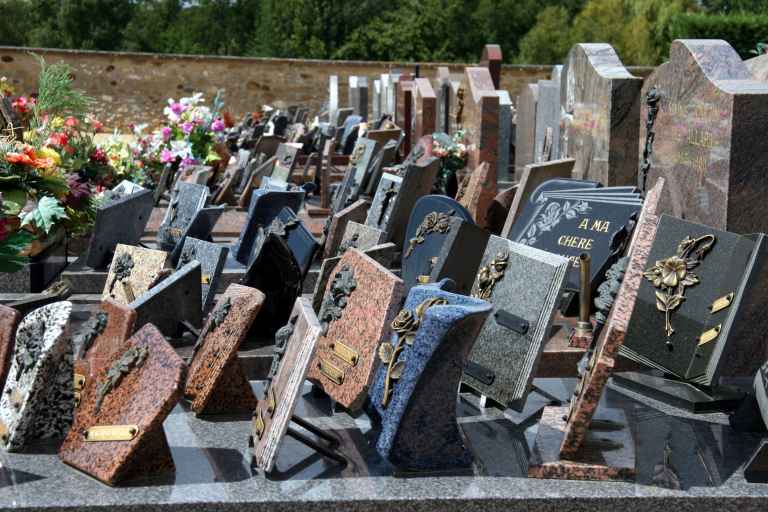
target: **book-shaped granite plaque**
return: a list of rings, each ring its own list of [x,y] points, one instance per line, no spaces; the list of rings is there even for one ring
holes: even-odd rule
[[[69,333],[69,325],[72,302],[62,301],[45,306],[31,312],[22,320],[16,332],[15,346],[7,379],[0,400],[0,447],[8,451],[21,451],[31,442],[37,439],[51,439],[63,438],[71,425],[74,406],[72,344]]]
[[[102,300],[112,299],[122,304],[129,304],[146,292],[161,276],[168,261],[168,252],[118,244],[109,270],[102,295]]]
[[[378,413],[381,423],[381,432],[376,442],[376,451],[401,471],[439,471],[470,467],[474,457],[465,445],[464,437],[456,420],[457,392],[463,368],[476,337],[491,310],[491,305],[483,300],[443,291],[441,284],[434,283],[412,288],[403,308],[393,321],[391,339],[385,340],[379,345],[376,356],[379,360],[379,366],[370,395],[372,407]]]
[[[274,191],[258,190],[253,193],[248,212],[248,217],[232,250],[233,257],[243,265],[247,265],[252,258],[260,227],[262,230],[270,225],[279,214],[283,208],[287,207],[295,212],[299,211],[303,202],[305,193],[301,191]]]
[[[73,342],[76,360],[85,359],[89,374],[82,376],[87,380],[90,376],[95,375],[109,364],[118,352],[124,349],[126,340],[133,334],[136,322],[136,312],[130,306],[118,303],[110,298],[102,302],[100,306],[73,336]],[[82,388],[87,384],[83,381]]]
[[[221,245],[188,237],[185,241],[177,265],[178,270],[192,261],[198,261],[201,266],[201,281],[202,309],[203,313],[207,313],[213,302],[230,248]]]
[[[406,232],[410,238],[406,238],[402,258],[402,275],[407,290],[417,285],[440,281],[445,278],[453,279],[456,287],[453,291],[465,294],[469,293],[489,235],[487,231],[477,226],[471,218],[467,220],[462,214],[467,212],[451,198],[436,196],[426,196],[420,200],[412,215]],[[450,206],[459,206],[456,210]]]
[[[621,252],[628,236],[632,221],[636,219],[642,204],[639,192],[633,187],[600,187],[598,183],[564,179],[554,179],[543,183],[533,193],[512,227],[509,238],[513,241],[567,257],[572,261],[566,286],[569,291],[579,291],[578,257],[585,252],[591,255],[591,282],[593,289],[603,281],[602,277]]]
[[[170,198],[170,202],[158,231],[157,236],[159,247],[166,251],[172,251],[179,242],[188,225],[192,222],[198,210],[205,207],[210,193],[207,186],[177,181]]]
[[[335,256],[343,255],[348,249],[353,248],[364,251],[385,243],[387,237],[385,232],[377,228],[368,225],[350,221],[347,225],[344,234],[338,247]]]
[[[175,469],[162,423],[181,398],[186,365],[157,329],[152,325],[145,325],[126,342],[125,350],[115,356],[108,366],[96,376],[94,385],[86,387],[72,427],[59,451],[59,458],[65,463],[109,485],[114,486],[136,477],[148,477]]]
[[[634,360],[673,375],[684,381],[705,386],[717,385],[720,375],[753,375],[766,356],[766,349],[762,340],[768,318],[764,313],[765,291],[768,282],[767,253],[765,235],[739,235],[663,215],[660,220],[655,240],[639,288],[637,302],[621,353]]]
[[[11,357],[14,350],[16,331],[22,316],[17,310],[4,305],[0,305],[0,390],[3,390],[7,378],[11,362]]]
[[[362,190],[363,182],[370,169],[377,147],[376,141],[361,136],[357,141],[354,149],[351,155],[349,164],[354,168],[352,188],[344,204],[344,206],[354,201],[358,200]]]
[[[318,385],[334,400],[349,410],[358,410],[365,400],[378,363],[376,351],[380,342],[390,336],[391,322],[400,306],[403,295],[403,281],[364,253],[350,248],[337,265],[335,273],[329,282],[318,316],[323,330],[314,360],[311,365],[308,378]]]
[[[324,233],[324,249],[323,258],[329,258],[335,256],[349,222],[356,222],[360,224],[364,223],[370,203],[371,202],[361,199],[353,203],[347,207],[334,214],[328,219]]]
[[[315,238],[301,219],[288,207],[282,209],[269,225],[259,231],[257,239],[254,245],[254,251],[251,260],[257,259],[262,246],[268,234],[274,234],[283,239],[291,250],[301,270],[302,278],[308,272],[314,258],[315,253],[319,246]]]
[[[493,303],[493,313],[486,322],[471,352],[468,365],[464,373],[463,382],[481,394],[488,396],[498,403],[520,411],[525,404],[532,380],[550,331],[567,273],[569,261],[565,258],[495,236],[491,236],[486,247],[472,291],[473,296]]]
[[[86,263],[89,267],[99,269],[108,265],[118,244],[133,245],[138,244],[149,220],[153,206],[153,196],[152,191],[143,189],[137,192],[121,196],[98,207],[96,213],[96,218],[89,244]]]
[[[265,299],[264,294],[258,290],[233,283],[218,300],[206,322],[195,346],[184,393],[186,398],[191,401],[191,408],[197,415],[208,414],[253,411],[256,405],[256,398],[238,359],[237,353],[259,311]]]
[[[177,265],[183,247],[187,238],[195,238],[201,240],[210,241],[214,227],[225,210],[225,206],[216,206],[218,207],[202,208],[196,212],[191,222],[187,225],[171,253],[171,265]]]
[[[136,326],[141,327],[147,323],[151,323],[164,334],[171,337],[177,336],[181,331],[181,323],[186,322],[198,329],[202,324],[201,279],[201,266],[199,261],[194,260],[181,268],[136,299],[129,306],[137,312]]]
[[[289,181],[298,161],[297,157],[302,145],[295,143],[281,143],[277,150],[275,164],[270,177],[275,181],[287,183]]]
[[[604,390],[612,373],[619,350],[624,341],[636,303],[639,289],[657,231],[659,198],[664,184],[663,180],[656,183],[647,195],[629,246],[624,273],[618,272],[612,277],[620,286],[604,326],[599,334],[586,367],[581,371],[577,385],[568,407],[545,407],[544,418],[550,422],[540,424],[541,435],[536,440],[529,469],[529,476],[541,478],[563,478],[601,480],[632,478],[635,473],[634,459],[628,460],[608,454],[614,459],[611,466],[605,459],[599,460],[604,454],[600,446],[588,446],[590,428]],[[634,446],[624,446],[623,449],[634,451]],[[620,261],[616,266],[622,266]]]
[[[286,324],[296,299],[302,294],[302,279],[301,270],[291,250],[284,239],[273,233],[269,233],[261,247],[257,257],[248,267],[245,274],[241,280],[240,284],[260,290],[266,297],[260,313],[253,325],[252,331],[262,336],[271,334]]]
[[[279,330],[276,336],[275,352],[264,397],[259,402],[253,415],[251,440],[255,466],[269,473],[274,467],[281,443],[285,436],[315,352],[321,329],[319,321],[306,298],[298,298],[288,324]]]

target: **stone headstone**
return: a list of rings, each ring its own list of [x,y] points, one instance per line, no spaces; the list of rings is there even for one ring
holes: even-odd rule
[[[513,131],[513,107],[511,99],[508,92],[503,90],[496,91],[499,98],[499,140],[497,174],[498,181],[512,181],[512,176],[510,172],[510,154],[512,143]]]
[[[660,108],[655,120],[652,164],[648,178],[649,187],[660,177],[664,177],[666,184],[661,210],[676,217],[737,233],[766,232],[768,227],[762,208],[763,199],[768,191],[768,183],[763,176],[768,160],[768,148],[760,134],[768,119],[768,83],[756,81],[731,45],[721,40],[677,40],[672,43],[669,62],[658,67],[646,80],[642,95],[644,103],[641,112],[643,123],[647,114],[646,95],[653,86],[660,97]],[[646,135],[645,127],[641,127],[639,134],[642,144]]]
[[[303,384],[314,356],[321,329],[319,322],[307,299],[299,298],[296,302],[288,324],[281,329],[276,346],[269,378],[268,388],[263,399],[258,402],[252,421],[252,449],[255,465],[266,472],[271,471],[274,467],[281,443],[286,433],[301,393]]]
[[[3,390],[7,378],[11,362],[11,357],[14,351],[16,330],[21,319],[21,314],[15,309],[0,304],[0,390]]]
[[[191,409],[196,415],[217,413],[252,412],[256,404],[256,400],[248,380],[238,360],[237,352],[248,333],[265,300],[264,294],[253,288],[232,284],[218,299],[216,306],[208,317],[196,343],[185,386],[184,395],[191,403]]]
[[[464,372],[463,382],[480,393],[503,405],[520,411],[524,405],[545,344],[549,339],[553,318],[558,306],[570,262],[565,258],[495,236],[490,236],[472,290],[472,296],[492,302],[493,312],[486,321],[469,357],[470,362]]]
[[[348,223],[341,241],[338,247],[336,255],[340,255],[349,249],[354,248],[361,251],[365,251],[373,247],[386,243],[386,233],[379,229],[368,225],[350,221]]]
[[[171,195],[170,202],[158,231],[157,238],[160,249],[171,251],[179,241],[185,229],[192,221],[197,211],[205,206],[209,196],[209,190],[205,185],[177,182]]]
[[[489,163],[483,162],[468,175],[468,181],[459,190],[457,198],[462,205],[471,213],[474,220],[477,224],[484,227],[488,227],[488,218],[489,210],[497,192],[495,181],[491,181],[492,177],[496,175],[496,170],[492,169]]]
[[[558,159],[559,155],[561,104],[560,106],[561,83],[562,65],[553,66],[551,80],[538,80],[538,100],[536,108],[535,135],[533,150],[534,150],[534,162],[538,163]]]
[[[342,257],[328,286],[318,317],[322,327],[321,336],[314,359],[310,367],[308,378],[320,387],[334,400],[351,411],[359,410],[364,403],[378,363],[377,352],[380,341],[389,337],[390,326],[403,295],[403,282],[388,270],[358,250],[350,249]]]
[[[116,355],[110,363],[110,368],[99,373],[94,382],[86,386],[73,425],[59,452],[60,459],[65,463],[109,485],[116,485],[140,476],[144,478],[174,470],[174,464],[162,424],[181,398],[186,365],[157,329],[147,324],[128,340],[124,351]],[[120,442],[104,440],[112,436],[119,436]]]
[[[370,168],[363,181],[361,189],[361,193],[370,196],[374,195],[385,168],[390,167],[395,161],[397,151],[399,144],[398,140],[388,140],[381,148],[371,164]],[[371,136],[370,132],[366,135]]]
[[[118,244],[108,272],[101,300],[112,299],[119,303],[127,305],[146,292],[161,277],[164,270],[169,263],[168,252]]]
[[[744,63],[750,71],[755,79],[762,82],[768,82],[768,54],[763,54],[744,61]]]
[[[403,140],[402,149],[403,155],[409,154],[414,140],[413,121],[414,123],[414,98],[416,86],[414,81],[410,79],[405,80],[401,77],[396,84],[396,98],[395,123],[404,130],[405,136]]]
[[[372,111],[373,115],[372,120],[377,120],[381,118],[382,112],[381,107],[382,93],[382,89],[381,80],[373,80],[372,106]]]
[[[247,264],[251,258],[254,250],[254,245],[258,236],[259,230],[268,227],[284,207],[289,207],[295,212],[300,211],[305,195],[304,191],[285,191],[287,192],[259,190],[253,194],[249,208],[247,220],[241,231],[239,236],[232,249],[233,257],[242,264]]]
[[[417,140],[426,135],[430,135],[437,131],[436,120],[437,122],[437,97],[429,79],[425,78],[416,78],[414,81],[415,85],[414,90],[414,109],[415,121],[414,140]]]
[[[178,242],[171,253],[171,263],[175,265],[178,263],[181,252],[188,238],[195,238],[199,240],[210,240],[215,226],[221,217],[225,210],[225,206],[215,206],[217,207],[202,208],[196,212],[192,220],[184,230]]]
[[[559,178],[566,179],[572,175],[573,167],[575,162],[572,158],[528,165],[524,167],[522,173],[518,175],[518,186],[511,206],[510,207],[501,236],[507,238],[523,207],[528,204],[532,193],[543,183],[550,180]]]
[[[276,161],[270,177],[274,181],[286,183],[290,181],[291,176],[298,162],[298,154],[301,149],[301,144],[295,143],[284,143],[279,145],[276,155]]]
[[[515,134],[516,139],[515,146],[515,173],[518,177],[525,166],[535,162],[535,142],[537,110],[539,95],[539,84],[527,84],[523,89],[517,99],[517,118]]]
[[[338,114],[339,106],[339,80],[337,75],[331,75],[329,78],[329,92],[328,115],[328,119],[331,124],[335,126]]]
[[[576,44],[570,51],[565,64],[561,81],[561,102],[565,125],[560,134],[560,153],[562,158],[574,158],[576,162],[574,172],[574,178],[597,181],[607,186],[636,184],[638,168],[639,93],[644,80],[630,74],[620,61],[614,49],[608,44]]]
[[[188,237],[185,242],[180,254],[176,269],[178,270],[192,261],[199,261],[201,268],[201,300],[203,313],[207,313],[213,303],[213,299],[216,294],[229,251],[228,247],[194,238]]]
[[[483,49],[480,65],[488,68],[490,74],[495,88],[500,90],[501,76],[501,71],[503,60],[503,56],[501,46],[494,44],[486,44]]]
[[[64,301],[44,306],[29,313],[21,322],[16,332],[15,346],[8,375],[0,400],[0,447],[7,451],[21,451],[32,441],[39,439],[63,438],[71,424],[74,406],[72,344],[69,335],[69,326],[72,303]]]
[[[414,287],[408,295],[403,308],[392,322],[392,331],[378,346],[375,354],[379,366],[370,394],[371,407],[379,414],[381,431],[376,442],[376,451],[397,468],[404,471],[441,471],[470,467],[475,457],[467,447],[456,417],[456,395],[461,377],[461,372],[474,341],[491,309],[491,305],[485,301],[444,291],[436,284]]]
[[[354,109],[354,113],[364,119],[368,119],[368,103],[369,89],[367,76],[351,76],[349,79],[349,104]]]
[[[347,225],[351,222],[364,223],[370,203],[369,201],[361,199],[353,203],[349,206],[332,215],[329,221],[329,225],[325,240],[323,258],[333,257],[337,253],[339,245],[341,244]]]
[[[119,198],[102,205],[97,208],[95,221],[88,249],[86,264],[92,268],[102,268],[108,264],[117,244],[135,245],[139,242],[149,220],[153,205],[152,191],[143,190]]]
[[[354,149],[350,157],[350,166],[354,167],[353,177],[354,177],[352,189],[342,208],[347,206],[350,202],[358,200],[361,193],[364,181],[370,170],[377,148],[376,142],[365,137],[361,137],[357,141]]]
[[[85,359],[88,363],[89,373],[86,377],[86,381],[108,366],[117,354],[125,349],[125,342],[134,333],[137,313],[127,305],[121,304],[111,299],[106,299],[101,303],[99,308],[73,337],[76,355]]]

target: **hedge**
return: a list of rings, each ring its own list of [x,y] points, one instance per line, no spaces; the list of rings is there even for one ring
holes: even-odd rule
[[[670,17],[667,33],[670,38],[670,42],[675,39],[723,39],[729,42],[744,59],[755,56],[750,50],[754,50],[759,42],[768,42],[768,15],[759,15],[743,13],[724,15],[717,15],[698,13],[694,14],[681,14]]]

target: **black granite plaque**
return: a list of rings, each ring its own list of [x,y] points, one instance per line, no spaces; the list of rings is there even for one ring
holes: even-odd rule
[[[181,252],[187,238],[195,238],[199,240],[209,241],[214,228],[225,209],[225,205],[214,207],[202,208],[196,212],[192,220],[187,226],[171,254],[171,260],[174,265],[178,263]]]
[[[181,238],[186,228],[192,221],[197,211],[205,206],[210,193],[207,186],[177,181],[173,189],[169,205],[164,218],[158,230],[157,238],[160,249],[168,251],[172,251]]]
[[[201,269],[201,281],[202,309],[204,314],[208,312],[213,303],[229,250],[228,247],[187,236],[177,264],[177,271],[192,261],[200,261]]]
[[[282,238],[286,243],[293,254],[296,261],[299,266],[303,278],[309,270],[315,254],[319,246],[315,238],[306,226],[291,209],[286,207],[282,209],[272,223],[260,232],[255,247],[251,261],[257,259],[268,234],[272,233]]]

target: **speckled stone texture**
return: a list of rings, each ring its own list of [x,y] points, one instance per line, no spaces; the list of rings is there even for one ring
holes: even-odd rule
[[[254,430],[252,434],[253,451],[255,466],[267,472],[273,469],[281,444],[293,415],[319,339],[321,327],[308,299],[298,298],[291,316],[293,331],[285,346],[280,348],[282,354],[274,354],[279,361],[276,372],[264,397],[259,402],[254,417],[260,415],[264,423],[264,428],[260,437]],[[273,411],[269,406],[269,395],[275,397],[276,405]]]
[[[256,404],[256,399],[237,359],[237,353],[261,307],[265,298],[264,294],[256,289],[234,284],[229,286],[224,294],[219,297],[217,305],[209,316],[203,328],[203,338],[191,361],[185,387],[184,396],[191,401],[191,408],[197,415],[218,413],[252,411]],[[215,324],[219,309],[226,301],[230,306],[221,323]]]
[[[768,222],[763,212],[764,199],[768,193],[768,184],[764,172],[768,164],[768,145],[762,135],[763,128],[768,124],[768,84],[755,79],[734,49],[727,42],[720,40],[676,40],[671,45],[669,62],[661,65],[644,81],[643,98],[653,85],[661,95],[660,108],[654,126],[655,136],[652,167],[649,174],[649,185],[662,176],[667,182],[661,211],[675,217],[725,230],[744,234],[768,231]],[[646,132],[643,124],[639,131],[641,144],[645,142]],[[644,104],[640,112],[644,121],[647,108]]]
[[[361,224],[365,222],[368,209],[370,206],[370,201],[361,199],[357,201],[335,214],[331,217],[329,226],[325,241],[323,257],[325,259],[336,256],[347,226],[351,222],[355,222]]]
[[[576,44],[570,51],[564,67],[561,83],[561,103],[563,114],[560,137],[560,157],[576,159],[573,178],[595,180],[607,186],[636,184],[638,169],[638,140],[640,92],[643,80],[630,74],[621,62],[614,49],[609,44],[600,43],[596,44]]]
[[[71,429],[59,451],[59,457],[63,462],[76,468],[109,485],[116,485],[137,476],[148,476],[162,472],[172,471],[174,467],[162,425],[171,410],[181,398],[186,365],[156,328],[151,325],[145,325],[126,343],[126,350],[133,347],[148,349],[147,358],[140,367],[131,369],[106,396],[98,413],[96,409],[98,384],[106,378],[106,371],[101,372],[97,377],[97,384],[86,389]],[[83,433],[91,427],[107,425],[134,425],[138,427],[139,433],[130,441],[87,442]],[[113,363],[119,360],[123,354],[116,354]]]
[[[551,179],[562,178],[570,178],[576,161],[572,159],[564,159],[562,160],[555,160],[548,162],[528,165],[524,167],[519,177],[517,190],[500,236],[508,238],[512,230],[512,226],[525,206],[529,203],[530,197],[539,185]]]
[[[108,265],[112,254],[118,244],[135,245],[140,241],[149,220],[153,207],[153,193],[149,190],[141,190],[137,192],[102,205],[97,209],[96,218],[89,243],[86,260],[86,264],[92,268],[102,268]]]
[[[356,286],[348,298],[340,318],[331,322],[326,335],[320,338],[316,354],[307,377],[319,386],[338,403],[350,410],[359,410],[368,395],[368,389],[378,365],[377,349],[381,341],[389,338],[391,322],[399,310],[404,292],[403,281],[371,258],[356,249],[349,249],[336,267],[340,269],[347,267],[352,268]],[[357,361],[354,365],[346,362],[334,352],[334,347],[339,342],[357,352]],[[318,370],[321,362],[334,366],[343,373],[343,382],[339,385]],[[329,293],[333,282],[331,278],[325,293]]]
[[[647,194],[628,250],[629,260],[624,278],[605,326],[600,333],[594,353],[586,370],[581,376],[577,391],[572,399],[565,432],[560,451],[562,458],[572,459],[576,457],[590,428],[591,422],[615,363],[619,348],[623,344],[635,305],[639,288],[648,263],[648,257],[656,235],[659,203],[665,182],[660,179]]]
[[[560,300],[569,264],[566,258],[523,245],[491,235],[479,268],[486,267],[501,254],[508,254],[508,262],[502,278],[495,283],[487,300],[493,304],[493,313],[486,321],[468,359],[493,376],[489,383],[466,371],[462,381],[478,392],[491,398],[497,402],[519,411],[523,408],[529,392],[531,383],[545,345],[549,338],[553,319]],[[524,334],[513,330],[500,324],[499,311],[505,311],[526,322],[528,326]],[[479,275],[472,289],[473,294],[480,293]]]
[[[298,161],[296,157],[302,145],[295,143],[284,143],[279,145],[276,155],[277,158],[270,177],[275,181],[288,182]]]
[[[8,451],[21,451],[32,441],[37,439],[60,438],[65,435],[71,423],[74,405],[72,347],[69,330],[69,325],[72,303],[63,300],[35,310],[24,317],[17,330],[15,347],[10,368],[0,400],[0,447]]]
[[[443,291],[438,283],[412,288],[403,307],[416,314],[416,308],[428,299],[439,298],[446,300],[447,305],[435,305],[427,309],[415,335],[412,345],[403,342],[401,353],[395,352],[395,363],[403,362],[404,367],[400,378],[390,382],[392,393],[387,406],[383,405],[388,365],[380,364],[370,394],[371,403],[381,420],[381,432],[376,442],[376,451],[399,469],[405,471],[441,471],[472,466],[474,456],[467,448],[464,436],[456,421],[456,402],[461,373],[475,339],[491,310],[491,305],[485,301]],[[398,334],[392,333],[389,342],[393,348],[398,344]]]
[[[387,233],[377,228],[368,225],[350,221],[347,225],[344,234],[337,250],[337,256],[342,248],[355,248],[362,251],[365,251],[373,247],[386,243]]]
[[[538,84],[533,83],[525,85],[517,98],[517,117],[515,133],[515,172],[518,178],[526,166],[535,162],[535,155],[536,147],[535,143],[537,111],[539,87]]]
[[[217,291],[229,250],[229,248],[215,243],[207,242],[194,238],[187,238],[181,251],[179,261],[177,265],[177,270],[193,260],[200,262],[201,268],[201,281],[202,309],[203,313],[207,313],[212,305],[214,297]]]
[[[436,123],[437,115],[436,95],[429,79],[425,78],[415,78],[414,102],[415,110],[415,127],[414,138],[417,140],[426,135],[430,135],[437,131]]]
[[[201,267],[198,261],[193,260],[149,290],[129,305],[137,312],[136,326],[141,327],[147,323],[152,323],[164,334],[168,336],[176,336],[181,332],[180,323],[185,320],[197,329],[202,325],[201,278]]]
[[[0,390],[3,389],[8,375],[15,343],[16,330],[21,319],[21,314],[14,309],[0,304]]]
[[[124,351],[126,340],[133,334],[137,317],[136,312],[130,307],[110,299],[102,301],[99,310],[107,315],[107,323],[102,333],[95,337],[89,350],[85,351],[85,358],[88,363],[90,375],[95,375],[108,365],[115,355]]]
[[[129,283],[134,295],[134,299],[138,298],[148,290],[157,280],[161,273],[169,263],[168,254],[164,251],[153,250],[118,244],[107,277],[102,295],[102,300],[112,299],[122,304],[128,304],[132,301],[127,297],[122,282]],[[131,269],[129,276],[122,281],[117,281],[115,273],[116,265],[122,254],[129,254],[134,265]]]
[[[549,160],[556,160],[559,156],[560,121],[561,113],[560,100],[562,65],[557,65],[552,67],[551,80],[538,80],[538,99],[536,113],[536,121],[534,147],[534,162],[543,162]],[[551,135],[551,147],[548,155],[542,155],[548,131]]]
[[[490,165],[484,162],[478,167],[473,170],[467,185],[461,192],[461,203],[472,215],[476,223],[481,226],[488,226],[488,215],[491,204],[496,195],[496,185],[488,186],[489,174],[496,174],[495,170],[490,169]]]
[[[201,240],[210,240],[214,227],[225,210],[225,206],[214,206],[216,207],[202,208],[196,212],[191,222],[187,225],[177,243],[171,253],[171,263],[176,266],[182,250],[188,238],[195,238]]]
[[[336,257],[324,259],[318,273],[313,292],[312,304],[315,311],[319,312],[322,301],[325,294],[328,282],[331,278],[338,263],[341,259],[341,255]],[[387,243],[378,245],[366,250],[362,251],[370,257],[386,268],[391,268],[392,263],[395,251],[395,246],[391,243]]]
[[[160,248],[167,251],[171,251],[179,241],[185,229],[193,219],[197,211],[205,206],[210,194],[208,186],[177,181],[170,198],[170,202],[157,234],[157,240]]]
[[[373,196],[372,203],[367,216],[365,224],[372,227],[386,231],[387,227],[391,225],[391,219],[397,196],[402,188],[403,184],[403,178],[397,175],[385,172],[380,179],[376,190]]]
[[[350,202],[358,200],[360,195],[362,186],[370,168],[377,149],[377,142],[365,137],[360,137],[357,141],[354,149],[350,158],[350,166],[353,167],[353,182],[351,190],[346,201],[342,207]],[[334,211],[339,211],[339,208]]]

